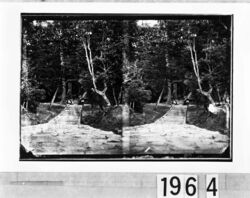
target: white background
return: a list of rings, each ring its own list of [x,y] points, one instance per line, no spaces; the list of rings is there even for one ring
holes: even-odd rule
[[[157,3],[149,4],[135,3],[131,4],[123,3],[75,3],[73,4],[67,3],[0,3],[0,172],[8,171],[15,172],[23,171],[36,172],[42,171],[85,172],[171,172],[177,173],[188,172],[208,172],[223,173],[246,172],[250,173],[250,146],[249,142],[250,138],[250,116],[248,116],[250,109],[248,102],[250,97],[250,66],[249,62],[250,54],[250,4],[229,4],[231,3],[221,4],[204,3],[198,4],[179,4],[169,3],[161,4]],[[172,13],[183,14],[234,14],[234,61],[233,65],[234,73],[234,86],[233,93],[234,97],[233,132],[233,162],[146,162],[74,162],[19,162],[19,102],[21,49],[20,45],[21,39],[21,13],[30,13],[28,12],[37,13],[137,13],[161,13],[168,14]]]

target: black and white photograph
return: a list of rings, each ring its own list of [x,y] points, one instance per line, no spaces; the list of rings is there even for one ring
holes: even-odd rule
[[[207,161],[211,160],[232,161],[232,130],[233,108],[232,104],[233,96],[232,92],[233,78],[233,15],[166,14],[68,14],[20,13],[21,24],[20,41],[21,39],[20,77],[20,160],[142,160],[158,161],[195,160]]]

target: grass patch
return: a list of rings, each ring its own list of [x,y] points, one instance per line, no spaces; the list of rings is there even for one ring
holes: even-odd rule
[[[113,131],[117,133],[121,133],[123,125],[122,114],[122,106],[112,107],[106,108],[104,112],[101,111],[97,108],[91,109],[90,106],[84,106],[82,115],[81,119],[81,123],[89,125],[96,128],[103,129],[101,130]],[[146,104],[143,109],[143,113],[137,113],[132,110],[130,110],[129,119],[129,126],[133,126],[152,123],[165,114],[169,109],[169,107],[164,104],[160,104],[156,110],[155,108],[155,104]]]
[[[134,126],[139,125],[152,123],[164,115],[169,109],[171,108],[164,104],[160,104],[155,110],[155,104],[149,103],[151,104],[146,104],[143,109],[143,114],[134,112],[130,114],[130,126]]]
[[[64,105],[56,104],[52,105],[50,109],[50,103],[41,103],[37,108],[37,113],[34,113],[28,112],[24,110],[21,111],[21,126],[33,125],[46,123],[59,114],[65,107]]]
[[[226,114],[223,112],[220,113],[216,115],[213,114],[204,110],[204,108],[197,106],[189,106],[187,109],[187,124],[191,124],[199,127],[214,131],[218,131],[224,133],[228,132],[226,128]]]

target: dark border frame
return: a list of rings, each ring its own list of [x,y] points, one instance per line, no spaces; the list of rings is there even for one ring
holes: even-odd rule
[[[168,14],[164,13],[150,14],[141,14],[135,13],[131,14],[123,13],[116,14],[112,13],[97,13],[93,14],[87,13],[20,13],[21,28],[21,38],[21,44],[20,49],[21,53],[20,62],[20,88],[21,86],[21,76],[22,54],[23,37],[22,30],[22,21],[24,17],[28,19],[35,20],[33,19],[40,20],[78,20],[82,19],[87,20],[126,20],[131,19],[148,20],[181,19],[220,19],[220,17],[230,17],[231,23],[231,52],[230,85],[230,142],[229,146],[223,154],[156,154],[150,155],[155,158],[141,159],[130,159],[127,157],[136,156],[136,155],[69,155],[44,155],[37,157],[33,156],[33,154],[29,152],[26,156],[21,156],[21,147],[19,149],[19,161],[86,161],[121,161],[125,162],[130,161],[161,161],[176,162],[180,161],[191,162],[197,161],[204,162],[233,162],[233,64],[234,28],[234,15],[224,14]],[[21,97],[19,99],[19,145],[21,146]],[[170,159],[161,158],[165,156],[174,157]],[[21,88],[19,89],[19,96],[21,96]],[[138,155],[138,157],[145,156],[143,155]],[[201,159],[197,157],[202,156]]]

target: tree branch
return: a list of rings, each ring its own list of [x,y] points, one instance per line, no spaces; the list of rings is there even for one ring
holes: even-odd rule
[[[198,72],[197,74],[195,63],[193,53],[192,46],[189,42],[188,47],[190,51],[191,57],[191,58],[193,66],[194,72],[197,78],[198,74]]]

